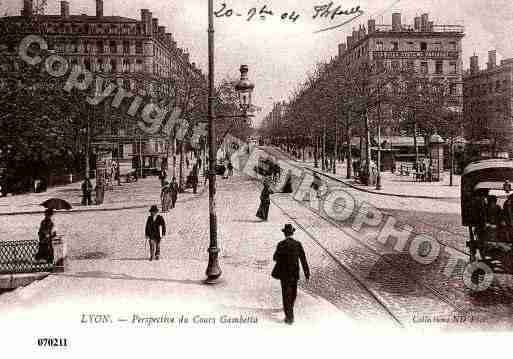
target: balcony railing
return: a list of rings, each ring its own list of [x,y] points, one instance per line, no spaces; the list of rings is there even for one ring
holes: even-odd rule
[[[4,241],[0,242],[0,274],[28,273],[39,272],[48,272],[54,270],[54,263],[40,262],[36,261],[35,256],[38,250],[38,240],[24,240],[22,241]]]

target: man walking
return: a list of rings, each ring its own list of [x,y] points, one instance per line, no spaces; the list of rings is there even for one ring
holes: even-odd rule
[[[160,253],[160,243],[161,239],[166,233],[166,227],[165,222],[162,216],[157,215],[158,211],[158,207],[154,204],[150,209],[150,215],[147,220],[145,230],[145,235],[148,240],[149,238],[150,252],[150,256],[149,260],[152,261],[154,258],[159,261]]]
[[[299,278],[299,261],[301,261],[301,265],[303,269],[306,280],[309,281],[310,273],[304,250],[300,242],[293,239],[294,227],[290,224],[286,224],[282,230],[286,239],[278,243],[277,248],[272,259],[277,263],[272,272],[272,277],[280,280],[282,291],[283,307],[285,315],[285,323],[292,325],[294,321],[294,315],[293,310],[295,301],[297,294],[297,285]]]
[[[93,187],[91,182],[89,178],[86,178],[82,184],[81,188],[82,190],[82,205],[86,205],[87,206],[92,204],[91,194],[92,192]]]

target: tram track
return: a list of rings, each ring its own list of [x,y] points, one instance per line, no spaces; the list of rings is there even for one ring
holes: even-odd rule
[[[431,228],[438,233],[446,233],[452,236],[461,238],[465,241],[469,240],[468,237],[459,233],[456,233],[441,227],[432,224],[417,218],[416,217],[416,221],[422,224]],[[310,168],[302,166],[298,166],[296,167],[310,172],[315,173],[324,177],[328,178],[332,181],[342,184],[345,188],[352,188],[345,183],[341,180],[329,175],[319,171],[314,170]],[[434,238],[439,244],[443,246],[451,249],[460,253],[464,255],[469,256],[469,252],[460,249],[445,242],[434,236]],[[387,216],[395,217],[395,215],[386,210],[382,208],[378,208],[381,213]],[[402,229],[406,228],[404,224],[397,226]],[[412,232],[418,234],[424,234],[422,233]],[[410,223],[406,223],[407,225],[411,225]],[[365,212],[359,212],[365,214]]]
[[[395,324],[402,328],[405,327],[397,315],[395,315],[375,291],[370,288],[360,276],[355,273],[344,263],[318,240],[312,233],[295,218],[293,217],[273,199],[270,201],[288,218],[299,228],[319,247],[346,273],[356,281],[361,288],[371,296],[374,300],[387,314]]]
[[[284,198],[286,197],[305,208],[313,214],[341,232],[348,238],[362,246],[368,251],[379,257],[383,261],[392,268],[398,269],[404,276],[409,278],[423,288],[425,292],[436,298],[441,302],[450,307],[459,315],[465,316],[472,313],[473,308],[463,305],[459,305],[455,300],[432,285],[420,280],[406,271],[402,269],[385,255],[377,250],[354,234],[332,219],[321,214],[287,194]],[[394,322],[403,324],[398,315],[397,316],[382,297],[367,284],[365,280],[351,269],[350,265],[339,258],[324,245],[294,217],[289,214],[275,199],[271,199],[272,203],[286,216],[305,232],[306,235],[310,238],[324,251],[347,273],[356,280],[359,284],[366,292],[370,293],[380,307],[384,308],[389,315],[393,318]],[[469,253],[441,241],[437,238],[434,238],[440,245],[449,248],[463,256],[467,257]],[[343,182],[325,174],[287,162],[291,165],[310,172],[316,172],[320,175],[342,184],[345,185]],[[380,209],[386,216],[391,214]],[[452,232],[444,230],[447,234]],[[465,237],[459,234],[459,237]]]
[[[317,171],[313,169],[288,162],[288,164],[297,168],[303,171],[314,173],[327,178],[331,181],[336,182],[340,184],[346,188],[354,191],[358,191],[345,183],[341,180],[335,177],[329,175],[320,171]],[[452,236],[455,236],[461,238],[466,242],[469,238],[461,234],[453,232],[438,226],[436,226],[420,219],[415,220],[433,229],[438,233],[445,232]],[[449,248],[465,256],[469,256],[471,254],[467,251],[463,250],[441,240],[436,236],[432,236],[441,246]],[[287,160],[291,160],[287,158],[282,153],[274,149],[267,149],[264,151],[274,152],[274,156],[283,158]],[[396,216],[385,209],[376,207],[382,214],[390,217],[394,217]],[[414,225],[406,222],[395,226],[401,229],[405,229],[406,225],[414,227]],[[365,211],[361,211],[361,205],[358,210],[360,214],[369,214]],[[412,231],[413,234],[417,235],[426,234]]]

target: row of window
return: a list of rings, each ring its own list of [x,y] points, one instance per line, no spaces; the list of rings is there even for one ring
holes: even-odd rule
[[[474,101],[470,102],[466,108],[471,113],[487,113],[491,112],[504,113],[508,113],[511,106],[509,103],[500,99],[496,99],[494,100],[490,100]]]
[[[508,90],[509,86],[508,85],[508,80],[506,79],[501,80],[491,81],[479,84],[472,85],[466,87],[466,91],[469,96],[477,96],[484,95],[490,93],[500,93]]]
[[[132,59],[123,59],[119,62],[115,59],[103,59],[99,58],[94,61],[86,57],[83,61],[83,67],[89,71],[98,72],[122,72],[126,73],[133,72],[143,72],[143,59],[136,59],[135,61]],[[72,66],[79,64],[79,61],[76,57],[70,60]]]
[[[417,71],[425,75],[430,74],[429,63],[428,61],[421,61],[417,69],[415,65],[415,61],[411,60],[408,60],[403,63],[399,60],[394,60],[387,64],[383,61],[379,60],[375,62],[379,70],[383,70],[386,65],[388,65],[394,71],[401,71],[401,66],[405,66],[409,69]],[[441,75],[445,73],[452,74],[458,74],[458,69],[457,62],[453,61],[449,61],[447,65],[447,70],[448,71],[444,72],[444,60],[436,60],[433,74]]]
[[[48,46],[50,50],[55,50],[61,52],[80,53],[78,52],[95,53],[107,53],[115,54],[119,53],[126,54],[132,54],[131,48],[133,44],[129,41],[122,41],[122,47],[118,50],[118,43],[114,41],[107,42],[102,40],[96,41],[85,41],[81,42],[77,41],[73,41],[68,43],[60,42],[55,43],[49,42]],[[135,44],[135,54],[143,54],[143,46],[142,41],[137,41]]]
[[[99,34],[132,35],[144,35],[144,27],[141,23],[133,24],[107,24],[86,23],[82,24],[78,23],[44,23],[43,26],[44,32],[49,33],[69,34],[74,33]]]

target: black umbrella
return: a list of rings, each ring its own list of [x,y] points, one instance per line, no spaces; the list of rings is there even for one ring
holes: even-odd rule
[[[41,203],[41,207],[42,206],[48,209],[59,210],[63,209],[68,210],[72,208],[71,204],[64,200],[56,198],[51,198]]]

